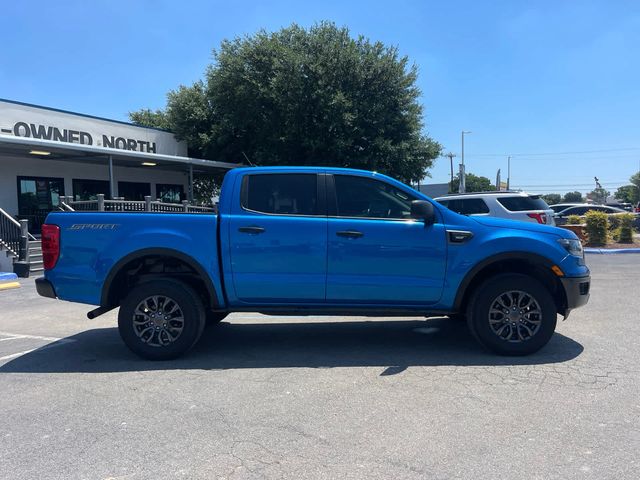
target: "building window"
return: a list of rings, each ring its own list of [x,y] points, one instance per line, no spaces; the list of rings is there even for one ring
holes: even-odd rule
[[[162,202],[173,203],[179,203],[185,199],[184,192],[184,188],[182,185],[174,184],[156,184],[156,192],[157,196]]]
[[[73,179],[72,182],[74,200],[78,201],[81,200],[97,200],[97,194],[104,194],[106,198],[110,198],[110,193],[109,182],[102,180],[80,179]]]
[[[145,196],[151,196],[150,183],[133,182],[129,182],[119,181],[118,184],[118,193],[120,197],[124,197],[125,200],[136,201],[144,200]]]
[[[29,221],[29,230],[33,233],[39,233],[41,226],[49,212],[60,205],[60,196],[65,195],[64,190],[64,180],[60,178],[34,177],[25,177],[17,176],[18,190],[18,217]]]

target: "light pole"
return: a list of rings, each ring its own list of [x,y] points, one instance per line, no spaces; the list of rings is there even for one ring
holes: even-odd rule
[[[459,193],[465,193],[466,189],[466,176],[464,158],[464,144],[465,134],[469,134],[473,132],[469,131],[464,131],[464,129],[461,133],[461,159],[460,174],[459,189]]]
[[[510,166],[511,156],[508,156],[508,170],[507,183],[506,187],[507,191],[510,190]]]

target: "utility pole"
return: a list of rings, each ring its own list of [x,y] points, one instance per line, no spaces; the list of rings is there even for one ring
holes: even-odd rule
[[[462,130],[461,133],[461,155],[460,176],[459,189],[459,193],[465,193],[466,189],[466,176],[464,158],[464,142],[465,134],[469,134],[473,132],[467,131]]]
[[[453,165],[453,158],[457,156],[451,152],[450,152],[444,156],[448,157],[450,160],[450,187],[449,189],[452,194],[453,192],[453,180],[454,176]]]
[[[508,168],[507,179],[507,183],[506,187],[507,191],[510,190],[510,166],[511,156],[508,156]]]

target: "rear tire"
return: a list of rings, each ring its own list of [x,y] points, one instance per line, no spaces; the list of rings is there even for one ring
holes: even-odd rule
[[[118,317],[118,324],[120,336],[129,349],[141,357],[152,360],[169,360],[181,356],[194,346],[203,332],[205,321],[205,314],[202,300],[190,286],[169,277],[138,284],[122,302]]]
[[[470,331],[482,345],[497,354],[519,356],[534,353],[548,343],[555,330],[557,319],[557,307],[551,294],[537,279],[521,274],[503,274],[488,279],[477,288],[468,304],[467,315],[467,323]]]

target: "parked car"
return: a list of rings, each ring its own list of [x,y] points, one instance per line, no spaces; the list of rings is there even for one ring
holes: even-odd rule
[[[567,208],[555,214],[555,220],[557,225],[562,225],[566,224],[570,215],[584,216],[588,211],[598,211],[603,212],[609,215],[617,215],[627,213],[631,213],[622,209],[610,206],[589,204],[582,204],[580,205],[575,205]],[[634,228],[640,228],[640,215],[634,214],[635,218],[634,223]]]
[[[582,203],[560,203],[558,204],[550,205],[549,208],[555,212],[553,213],[558,213],[563,210],[570,207],[575,206],[586,205]]]
[[[555,225],[553,211],[539,195],[533,195],[522,192],[480,192],[476,193],[454,194],[436,198],[438,202],[453,211],[463,215],[478,216],[482,215],[501,218],[539,223],[540,224]]]
[[[118,329],[125,344],[136,354],[149,359],[173,359],[190,349],[200,338],[206,322],[216,323],[232,312],[256,312],[278,315],[335,315],[400,316],[466,315],[468,327],[481,344],[500,354],[523,355],[537,351],[549,341],[556,327],[557,314],[565,315],[589,301],[590,276],[580,242],[573,232],[544,225],[477,216],[470,218],[453,212],[411,188],[384,175],[358,170],[330,168],[259,167],[235,169],[226,174],[222,186],[218,214],[164,213],[50,212],[41,233],[45,276],[35,281],[39,295],[100,306],[88,313],[90,319],[119,306]]]
[[[608,203],[604,205],[607,206],[615,208],[618,208],[628,212],[634,212],[634,209],[631,203],[625,202],[620,202],[616,203]]]

